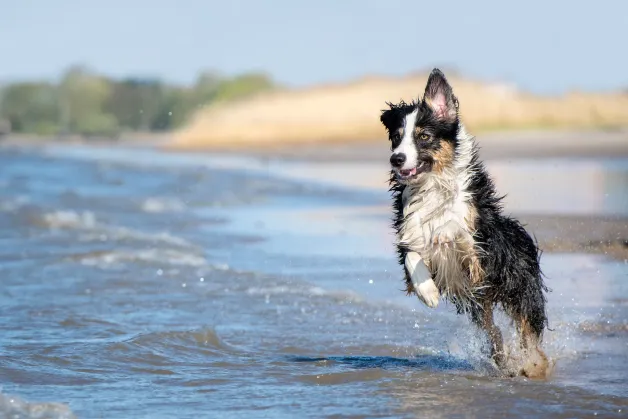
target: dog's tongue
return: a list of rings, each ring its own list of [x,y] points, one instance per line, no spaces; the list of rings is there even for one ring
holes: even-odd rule
[[[411,168],[413,169],[404,170],[400,170],[400,174],[404,177],[412,176],[412,175],[416,174],[416,168]]]

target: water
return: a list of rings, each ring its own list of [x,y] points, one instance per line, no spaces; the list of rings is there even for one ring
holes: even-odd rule
[[[545,382],[499,378],[481,354],[485,343],[464,317],[455,316],[449,305],[430,310],[403,294],[399,268],[395,263],[383,189],[343,189],[316,181],[297,165],[138,150],[57,147],[34,150],[0,150],[0,319],[0,417],[38,418],[105,417],[161,418],[224,417],[546,417],[625,417],[628,406],[628,264],[592,255],[544,254],[543,265],[551,289],[549,312],[552,331],[546,334],[546,351],[557,362],[553,376]],[[512,339],[512,331],[501,317],[507,339]],[[351,182],[351,171],[336,183]]]

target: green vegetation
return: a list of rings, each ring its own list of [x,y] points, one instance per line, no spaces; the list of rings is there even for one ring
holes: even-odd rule
[[[180,127],[200,107],[216,102],[232,101],[274,88],[272,80],[264,74],[244,74],[229,79],[209,72],[200,74],[195,84],[191,86],[170,85],[156,79],[131,78],[117,80],[106,77],[81,67],[73,67],[66,72],[58,83],[40,82],[20,82],[0,87],[0,127],[0,136],[9,125],[12,132],[51,136],[73,134],[88,136],[107,136],[114,137],[125,132],[139,132],[166,131]]]

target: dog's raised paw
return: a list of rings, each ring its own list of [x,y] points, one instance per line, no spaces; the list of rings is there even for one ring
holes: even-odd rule
[[[426,305],[431,308],[434,308],[438,306],[440,295],[439,291],[434,281],[430,278],[431,279],[426,280],[419,284],[414,284],[415,289],[420,300]]]

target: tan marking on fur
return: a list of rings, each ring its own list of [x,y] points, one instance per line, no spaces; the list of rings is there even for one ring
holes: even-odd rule
[[[441,147],[431,154],[434,159],[434,163],[433,170],[437,173],[442,173],[445,168],[451,166],[455,157],[454,152],[453,146],[449,142],[444,140],[440,140]]]
[[[484,272],[480,264],[479,259],[474,251],[467,260],[468,268],[469,269],[470,283],[474,286],[480,285],[484,280]]]
[[[527,321],[527,319],[522,317],[519,321],[518,330],[520,334],[521,340],[520,342],[523,349],[528,349],[530,345],[535,343],[531,339],[534,335]]]
[[[416,293],[414,286],[411,281],[406,281],[406,289],[405,291],[407,296],[409,296]]]
[[[519,374],[532,379],[545,379],[549,374],[551,369],[549,360],[545,353],[540,349],[540,337],[535,334],[526,318],[520,318],[518,327],[520,335],[520,344],[524,354],[524,363]]]
[[[484,282],[484,272],[481,266],[477,252],[473,242],[457,237],[453,244],[459,262],[463,267],[464,271],[468,272],[469,282],[472,287],[476,287]],[[444,247],[448,247],[446,243]]]
[[[491,342],[491,356],[500,369],[504,367],[505,363],[505,357],[503,343],[503,338],[500,329],[494,324],[492,303],[486,300],[483,304],[483,308],[482,327],[487,333]]]
[[[402,127],[398,129],[398,136],[399,134],[400,138],[403,138],[404,136],[404,131],[405,131],[403,127]]]
[[[481,266],[475,245],[471,247],[473,248],[468,250],[466,261],[466,266],[469,270],[470,283],[475,286],[480,285],[484,279],[484,272]],[[469,203],[468,209],[468,213],[465,217],[465,221],[469,232],[475,232],[475,224],[478,217],[477,208],[473,205]]]
[[[468,231],[473,232],[475,231],[475,224],[478,217],[478,214],[477,209],[474,205],[470,203],[468,206],[468,212],[466,216],[465,217],[465,221],[467,225],[468,229]]]

